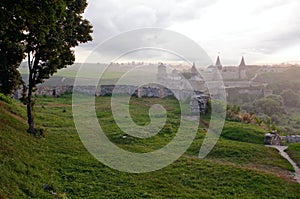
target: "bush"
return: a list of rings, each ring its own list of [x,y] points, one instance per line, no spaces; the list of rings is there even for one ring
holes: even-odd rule
[[[280,122],[280,118],[277,114],[273,114],[271,117],[271,121],[275,123],[275,124],[279,124]]]
[[[249,113],[244,113],[242,117],[242,121],[245,123],[251,123],[251,117]]]
[[[4,95],[5,94],[0,93],[0,100],[5,102],[9,104],[12,104],[13,103],[13,99],[8,96]]]
[[[238,122],[242,122],[242,118],[238,115],[233,115],[232,117],[228,118],[227,117],[227,121]]]
[[[292,90],[290,89],[283,91],[280,95],[282,96],[284,103],[284,105],[291,107],[294,107],[296,104],[297,106],[297,104],[299,100],[299,95]]]
[[[253,105],[256,113],[263,113],[269,116],[273,115],[274,114],[284,114],[285,112],[285,110],[283,106],[281,101],[277,100],[274,99],[270,97],[271,98],[262,98],[254,101]]]

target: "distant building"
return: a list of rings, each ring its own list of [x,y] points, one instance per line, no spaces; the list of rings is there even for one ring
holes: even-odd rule
[[[217,60],[215,66],[218,70],[222,70],[223,68],[223,67],[221,63],[220,58],[218,55]]]
[[[241,62],[242,63],[240,63],[238,71],[239,73],[239,79],[247,79],[246,70],[246,66],[245,61],[243,56]]]
[[[162,63],[158,66],[157,79],[158,82],[163,82],[168,79],[167,69],[165,65]]]
[[[207,75],[208,77],[211,76],[210,79],[216,79],[217,74],[215,73],[219,73],[224,81],[229,80],[248,80],[248,78],[246,74],[246,70],[247,68],[244,57],[243,56],[240,63],[238,67],[234,66],[224,66],[221,64],[221,60],[219,56],[218,56],[215,64],[208,67],[206,71],[208,73],[212,73],[211,75]]]
[[[195,81],[202,81],[203,79],[200,75],[197,69],[196,68],[195,62],[194,61],[191,69],[191,76],[190,80]]]
[[[221,63],[220,57],[218,55],[215,65],[212,65],[207,68],[207,71],[211,72],[215,72],[213,71],[216,70],[222,71],[223,67]]]

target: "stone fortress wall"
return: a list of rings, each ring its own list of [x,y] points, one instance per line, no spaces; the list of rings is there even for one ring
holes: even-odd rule
[[[94,86],[76,86],[75,91],[80,93],[98,96],[111,96],[112,94],[121,95],[131,95],[139,97],[152,97],[156,98],[175,97],[180,100],[185,100],[193,95],[193,93],[189,90],[185,90],[173,89],[171,90],[162,86],[156,85],[145,85],[140,87],[136,86],[126,85],[102,85],[97,88]],[[55,97],[67,93],[74,93],[74,86],[57,86],[53,87],[49,86],[39,86],[34,93],[36,95]],[[199,91],[195,91],[194,94],[200,94],[204,94]],[[22,95],[20,90],[18,93],[18,98]]]
[[[90,95],[101,96],[111,96],[112,94],[117,95],[127,95],[139,97],[163,98],[170,97],[176,97],[177,99],[182,101],[189,100],[190,108],[190,112],[193,114],[206,114],[206,107],[209,96],[199,91],[195,91],[174,89],[171,90],[162,86],[156,85],[146,85],[138,87],[139,86],[123,85],[102,85],[98,87],[92,86],[78,86],[74,88],[73,86],[58,86],[54,87],[48,86],[41,86],[37,87],[37,90],[33,93],[36,95],[55,97],[67,93],[71,93],[76,92]],[[21,97],[21,92],[20,90],[15,93],[15,98],[18,99]]]

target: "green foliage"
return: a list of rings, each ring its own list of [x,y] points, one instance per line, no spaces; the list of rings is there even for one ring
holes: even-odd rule
[[[284,104],[283,97],[279,95],[270,95],[265,98],[270,99],[271,99],[277,102],[280,106],[284,106]]]
[[[241,122],[242,121],[240,117],[239,116],[240,110],[240,106],[227,104],[226,116],[226,120],[231,121]]]
[[[258,118],[260,117],[255,117],[256,124],[257,123],[260,127],[263,123],[263,119]]]
[[[279,95],[281,95],[284,101],[284,105],[291,107],[295,106],[295,104],[296,106],[299,100],[299,95],[292,90],[290,89],[287,90],[285,90]]]
[[[1,93],[0,94],[0,100],[5,102],[11,104],[13,103],[13,99],[12,98]]]
[[[280,116],[276,115],[278,114],[273,114],[271,117],[271,121],[275,123],[275,124],[279,124],[280,122]]]
[[[43,83],[45,79],[47,79],[59,70],[73,64],[75,60],[74,48],[81,43],[85,43],[92,40],[91,34],[92,32],[92,27],[89,21],[84,19],[82,15],[87,5],[86,0],[50,0],[38,1],[34,0],[18,1],[3,0],[0,5],[1,13],[1,23],[1,27],[4,26],[4,30],[1,34],[7,42],[3,44],[11,44],[4,53],[7,54],[11,53],[10,49],[14,52],[11,58],[11,63],[6,60],[2,61],[0,69],[9,74],[14,78],[17,78],[13,82],[19,81],[19,73],[14,65],[19,63],[26,54],[28,60],[27,62],[29,74],[28,75],[28,91],[26,100],[28,113],[29,132],[35,132],[32,110],[32,94],[37,84]],[[13,27],[14,32],[12,33],[8,30]],[[10,36],[10,34],[16,34],[16,36]],[[3,64],[6,68],[2,67]]]
[[[289,155],[296,163],[299,167],[300,163],[300,143],[292,143],[294,144],[289,144],[287,149],[286,150],[286,151]]]
[[[227,139],[236,140],[236,141],[252,143],[259,144],[263,144],[263,142],[265,131],[262,129],[253,125],[244,125],[240,123],[234,122],[227,122],[225,125],[224,129],[221,136]]]
[[[206,113],[211,114],[212,103],[210,98],[209,100],[208,98],[206,109]]]
[[[21,76],[18,70],[18,67],[20,63],[19,59],[16,63],[15,63],[7,61],[6,59],[9,59],[9,56],[4,54],[0,53],[0,92],[9,95],[7,94],[12,94],[14,90],[18,88],[23,82],[21,78]],[[13,56],[15,54],[12,52],[6,52],[9,54]],[[2,47],[2,43],[0,43],[0,48],[2,49],[6,47]]]
[[[216,113],[221,113],[226,112],[227,107],[227,103],[226,105],[223,101],[219,100],[211,100],[210,102],[210,106],[211,106],[213,111]]]
[[[291,67],[293,68],[289,68],[287,71],[280,73],[265,73],[258,76],[257,81],[268,83],[270,88],[277,94],[281,94],[284,91],[290,89],[296,92],[300,90],[300,80],[299,82],[300,68],[298,67]]]
[[[14,89],[19,88],[17,87],[23,83],[20,73],[19,74],[18,68],[21,62],[24,57],[24,49],[21,43],[20,43],[22,39],[21,34],[19,30],[20,21],[14,14],[18,8],[14,5],[15,1],[4,0],[0,2],[0,92],[8,95],[12,93]]]
[[[285,112],[284,108],[281,102],[272,98],[260,98],[262,99],[255,100],[253,104],[255,114],[256,113],[263,113],[269,116],[270,116],[276,113],[277,114],[281,114],[285,113]]]
[[[25,38],[26,42],[26,50],[25,51],[29,57],[30,62],[28,63],[29,69],[29,78],[32,78],[33,86],[42,82],[58,70],[72,64],[75,59],[74,52],[72,48],[76,46],[80,43],[84,43],[92,40],[90,33],[92,32],[90,23],[82,17],[82,15],[87,5],[86,1],[80,0],[74,0],[70,1],[60,0],[54,1],[50,0],[38,3],[35,1],[26,1],[23,12],[19,13],[20,17],[25,19],[31,23],[23,24],[28,33]],[[27,15],[29,12],[34,14]]]
[[[271,119],[270,117],[267,117],[267,122],[266,123],[268,130],[271,130],[271,124],[272,126]]]

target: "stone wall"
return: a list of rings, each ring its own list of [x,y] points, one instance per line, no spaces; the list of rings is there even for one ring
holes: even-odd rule
[[[131,95],[141,97],[153,97],[160,98],[171,97],[175,97],[180,100],[185,100],[190,97],[196,94],[202,94],[203,92],[198,91],[192,92],[189,90],[185,90],[173,89],[171,90],[162,86],[156,85],[145,85],[140,87],[128,85],[101,85],[100,87],[90,86],[75,86],[76,92],[88,94],[98,96],[109,96],[113,93],[119,95]],[[72,86],[57,86],[53,87],[49,86],[39,86],[34,93],[36,95],[54,96],[58,96],[67,93],[73,93],[74,87]],[[21,97],[21,89],[14,94],[16,99]]]
[[[190,100],[191,113],[201,114],[205,114],[207,101],[209,96],[199,91],[191,92],[193,91],[185,90],[173,89],[171,90],[162,86],[156,85],[145,85],[140,87],[128,85],[101,85],[100,87],[90,86],[79,86],[75,87],[75,91],[81,93],[98,96],[111,96],[112,94],[121,95],[127,95],[141,97],[165,98],[168,97],[175,97],[181,101]],[[46,86],[39,86],[34,93],[36,95],[42,95],[55,97],[66,93],[70,93],[74,92],[74,86],[58,86],[54,87]],[[19,99],[21,96],[21,91],[16,91],[14,96]]]
[[[289,136],[284,136],[280,137],[283,138],[281,139],[287,142],[288,143],[296,143],[300,142],[300,136],[298,135],[287,135]]]
[[[190,112],[193,114],[199,114],[203,115],[206,114],[207,107],[207,103],[209,98],[209,96],[204,94],[199,94],[201,95],[195,95],[191,97],[190,102]]]
[[[264,144],[267,145],[274,145],[281,146],[283,145],[282,141],[282,137],[278,135],[277,131],[272,131],[272,132],[265,134],[264,140]]]

